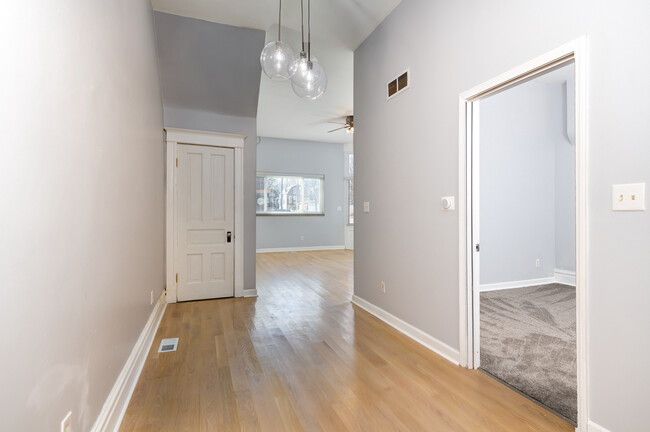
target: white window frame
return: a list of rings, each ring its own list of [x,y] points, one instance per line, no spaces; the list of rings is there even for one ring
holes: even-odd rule
[[[321,185],[319,208],[320,206],[320,211],[314,212],[284,212],[256,211],[256,216],[269,216],[273,217],[284,216],[325,216],[325,203],[324,199],[325,191],[325,176],[321,174],[306,174],[290,173],[268,172],[257,172],[255,177],[264,177],[264,190],[267,191],[266,182],[266,178],[271,177],[289,177],[307,179],[316,179],[320,180],[320,187]],[[266,206],[267,201],[265,192],[264,202]]]

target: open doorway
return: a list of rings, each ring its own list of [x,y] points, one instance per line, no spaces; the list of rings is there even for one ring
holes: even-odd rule
[[[483,98],[480,103],[480,113],[474,173],[479,187],[474,195],[474,224],[475,242],[480,245],[479,273],[480,309],[479,359],[480,369],[526,395],[573,424],[577,422],[576,313],[575,276],[575,154],[573,122],[574,90],[574,63],[569,64]]]
[[[482,369],[577,425],[579,432],[587,429],[587,331],[586,311],[587,297],[587,258],[586,129],[585,42],[583,38],[561,47],[460,94],[460,250],[461,364],[474,369]],[[554,122],[548,120],[537,126],[526,124],[524,117],[533,116],[535,96],[531,93],[534,86],[540,87],[538,101],[546,105]],[[553,125],[561,124],[562,140],[546,146],[546,154],[540,153],[545,136]],[[557,85],[552,96],[542,96],[541,87]],[[497,109],[499,104],[507,106],[510,97],[510,117]],[[510,132],[511,136],[489,136],[496,130]],[[545,191],[533,185],[534,181],[545,186]],[[556,404],[551,399],[564,399],[564,403]],[[546,242],[537,242],[536,237],[544,238]],[[555,108],[549,108],[554,98]]]

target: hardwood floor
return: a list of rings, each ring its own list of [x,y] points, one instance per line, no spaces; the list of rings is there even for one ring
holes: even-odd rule
[[[257,258],[258,298],[213,300],[169,305],[119,431],[235,431],[242,430],[295,431],[572,431],[573,427],[511,390],[480,372],[460,368],[428,350],[349,302],[352,292],[352,253],[347,250],[292,253],[260,254]],[[178,352],[157,354],[160,339],[169,337],[180,337]]]

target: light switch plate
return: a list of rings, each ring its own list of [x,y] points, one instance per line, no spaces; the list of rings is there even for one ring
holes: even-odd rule
[[[368,201],[364,201],[363,204],[363,212],[365,213],[369,213],[370,211],[370,202]]]
[[[617,211],[645,211],[645,183],[637,183],[635,184],[631,184],[613,185],[612,190],[612,210]]]

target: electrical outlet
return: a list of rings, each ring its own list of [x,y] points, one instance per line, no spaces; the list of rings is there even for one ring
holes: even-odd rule
[[[386,290],[385,282],[381,281],[380,284],[380,290],[383,294],[384,292],[385,294]]]
[[[61,422],[60,427],[60,431],[63,432],[72,432],[71,418],[72,412],[69,412],[66,416]]]
[[[541,265],[541,261],[540,259],[536,259],[535,264],[538,269]]]
[[[300,237],[301,242],[302,241],[304,241],[304,237],[302,234]]]
[[[150,305],[153,305],[154,299],[154,292],[155,291],[151,290],[150,295]]]

